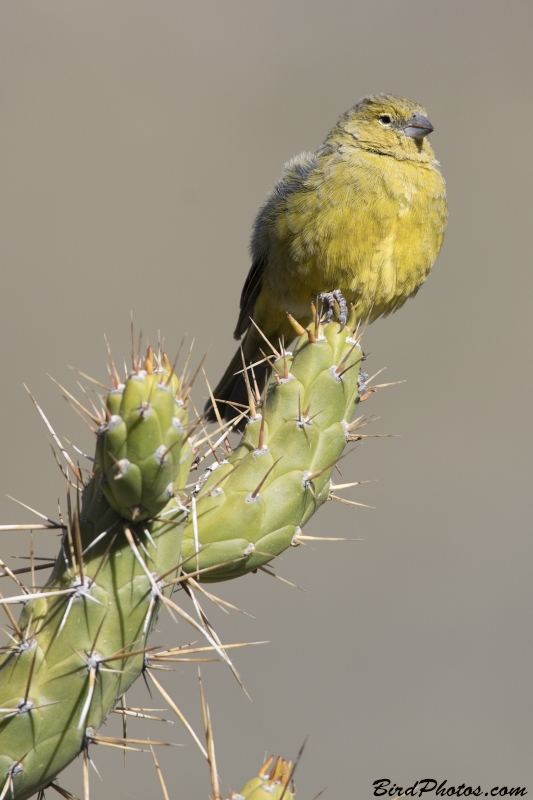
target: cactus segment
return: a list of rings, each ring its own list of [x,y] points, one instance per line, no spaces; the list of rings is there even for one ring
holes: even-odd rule
[[[195,488],[196,503],[184,533],[182,555],[189,559],[183,568],[186,574],[205,567],[212,568],[198,578],[205,582],[227,580],[260,568],[293,544],[295,533],[328,497],[330,475],[347,442],[347,428],[359,399],[358,378],[362,352],[349,326],[339,331],[339,324],[335,322],[317,328],[317,335],[309,336],[307,331],[300,337],[293,354],[286,352],[273,361],[273,372],[264,401],[256,403],[256,417],[248,421],[240,444],[223,462],[207,469]],[[217,558],[221,566],[216,570]]]
[[[184,437],[183,408],[176,398],[178,383],[176,376],[164,367],[154,370],[151,362],[147,359],[148,369],[135,368],[124,385],[117,388],[107,396],[108,419],[99,427],[96,451],[97,468],[102,490],[111,505],[126,519],[140,521],[155,517],[167,504],[174,494],[180,463],[181,445]]]
[[[24,638],[1,660],[0,705],[4,712],[0,721],[0,775],[6,775],[16,762],[21,768],[13,776],[13,797],[22,800],[48,784],[84,747],[87,727],[98,729],[118,700],[142,672],[147,638],[157,618],[159,604],[151,582],[128,544],[123,520],[99,492],[93,479],[84,493],[79,526],[83,558],[83,578],[74,553],[68,553],[68,539],[64,538],[63,551],[43,592],[57,594],[27,602],[19,623]],[[179,561],[182,528],[174,523],[158,521],[149,523],[150,538],[146,535],[143,524],[130,524],[128,530],[136,542],[150,571],[158,575]],[[90,550],[85,549],[107,530],[105,534]]]
[[[230,800],[283,800],[294,800],[296,793],[291,780],[291,761],[287,762],[280,757],[274,762],[274,758],[270,757],[261,768],[257,776],[247,783],[239,794],[231,793]]]
[[[46,786],[92,741],[92,736],[144,668],[147,639],[157,619],[162,597],[171,595],[172,587],[165,588],[154,576],[166,575],[167,581],[178,575],[179,569],[169,572],[172,565],[178,565],[186,513],[176,497],[165,498],[165,514],[156,519],[131,522],[123,513],[136,505],[158,509],[162,503],[153,501],[161,494],[161,484],[173,481],[185,485],[194,454],[190,442],[181,446],[188,413],[176,403],[177,379],[168,370],[159,374],[133,374],[119,390],[112,390],[105,400],[111,421],[97,437],[98,469],[83,491],[80,509],[70,510],[59,556],[47,584],[40,593],[22,595],[23,609],[18,626],[21,634],[0,660],[0,795],[3,800],[24,800]],[[151,469],[152,456],[162,445],[169,450],[170,473]],[[119,462],[126,454],[132,459],[122,481],[108,478],[115,465],[109,450]],[[151,423],[145,428],[138,408],[141,403],[149,403]],[[146,443],[137,435],[141,428],[148,431]],[[136,487],[142,487],[135,497]]]

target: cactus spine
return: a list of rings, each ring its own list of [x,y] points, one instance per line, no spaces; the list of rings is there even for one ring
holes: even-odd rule
[[[93,478],[76,494],[63,524],[61,552],[44,590],[1,600],[5,605],[24,604],[19,623],[11,615],[15,640],[0,661],[0,800],[24,800],[48,785],[74,757],[98,738],[96,731],[146,665],[148,636],[163,603],[184,614],[169,597],[176,581],[221,581],[260,569],[289,546],[298,544],[302,526],[329,495],[330,474],[351,436],[351,418],[361,392],[360,363],[363,354],[353,332],[353,314],[346,329],[334,322],[322,327],[317,320],[309,331],[297,328],[301,335],[293,354],[284,351],[271,357],[273,372],[265,399],[254,394],[253,371],[244,370],[249,389],[250,415],[239,446],[206,470],[189,496],[185,494],[191,462],[203,458],[187,434],[187,397],[165,356],[154,361],[150,351],[142,369],[138,362],[123,386],[115,372],[99,427]],[[242,791],[247,800],[279,795],[271,788],[282,776],[264,773],[259,786]],[[284,784],[284,797],[293,797]]]

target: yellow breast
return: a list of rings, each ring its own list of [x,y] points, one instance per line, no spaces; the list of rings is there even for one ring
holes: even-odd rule
[[[318,166],[298,188],[270,205],[268,223],[265,228],[268,256],[264,279],[269,295],[277,297],[281,307],[292,308],[297,315],[306,315],[310,296],[340,288],[347,300],[355,304],[360,316],[374,319],[397,309],[416,292],[429,273],[441,246],[447,214],[445,186],[436,161],[432,164],[396,160],[389,156],[353,149],[349,154],[336,153],[318,158]]]

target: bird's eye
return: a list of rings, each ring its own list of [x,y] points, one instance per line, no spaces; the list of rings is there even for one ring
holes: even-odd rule
[[[385,125],[389,125],[391,122],[391,117],[388,115],[382,115],[380,116],[379,117],[379,121],[383,124]]]

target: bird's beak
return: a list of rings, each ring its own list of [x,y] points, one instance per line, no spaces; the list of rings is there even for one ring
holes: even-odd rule
[[[417,139],[422,139],[431,133],[434,129],[433,125],[430,122],[424,115],[417,113],[412,115],[403,128],[403,133],[408,136]]]

